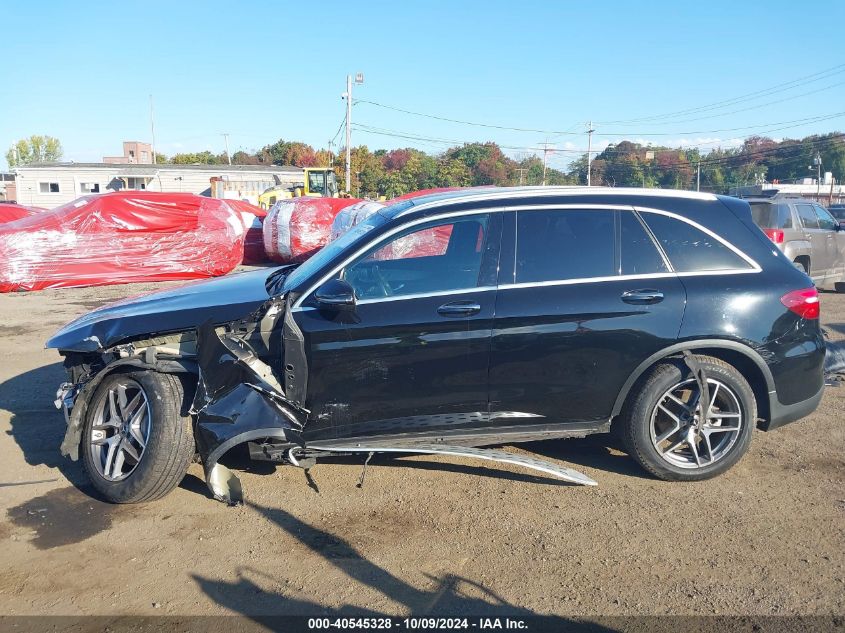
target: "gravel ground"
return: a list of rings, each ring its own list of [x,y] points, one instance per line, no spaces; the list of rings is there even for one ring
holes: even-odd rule
[[[572,616],[669,614],[830,615],[845,614],[845,474],[843,416],[845,388],[828,390],[816,414],[770,434],[756,432],[749,455],[728,474],[706,483],[670,484],[651,479],[604,437],[536,443],[507,449],[572,464],[599,482],[599,487],[568,486],[515,468],[442,457],[373,458],[362,490],[356,487],[362,460],[347,458],[325,461],[312,471],[320,492],[308,486],[300,470],[232,457],[229,462],[240,471],[248,503],[232,509],[208,498],[199,465],[193,465],[181,486],[163,500],[142,506],[107,505],[93,497],[79,464],[63,459],[58,451],[65,424],[51,402],[64,374],[55,351],[43,349],[43,343],[58,326],[96,306],[156,287],[149,284],[0,295],[0,614],[133,615],[386,613],[393,614],[550,614]],[[845,295],[825,294],[822,299],[823,321],[837,339],[845,334]]]

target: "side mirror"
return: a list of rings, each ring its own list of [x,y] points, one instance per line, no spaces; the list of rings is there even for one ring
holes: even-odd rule
[[[328,281],[318,288],[314,296],[319,306],[340,311],[354,311],[356,302],[355,293],[353,287],[346,281],[339,279],[333,279]]]

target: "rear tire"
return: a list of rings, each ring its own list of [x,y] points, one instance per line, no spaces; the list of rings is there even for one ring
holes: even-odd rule
[[[90,402],[83,427],[81,450],[84,468],[95,488],[109,501],[116,503],[138,503],[156,500],[166,495],[183,479],[195,450],[191,420],[182,381],[174,375],[144,370],[127,373],[115,373],[107,376],[97,388]]]
[[[670,481],[694,481],[712,478],[730,469],[748,450],[757,413],[753,391],[745,379],[734,367],[719,359],[706,356],[694,356],[706,374],[712,403],[706,419],[699,432],[697,422],[701,410],[697,405],[698,383],[683,360],[668,360],[656,366],[646,377],[626,404],[620,421],[622,437],[628,452],[644,469],[659,479]],[[684,400],[684,393],[689,393],[688,400]]]

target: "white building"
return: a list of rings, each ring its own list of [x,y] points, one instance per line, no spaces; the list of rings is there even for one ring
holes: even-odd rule
[[[50,209],[87,194],[123,190],[137,190],[183,192],[211,196],[212,181],[226,183],[226,197],[252,198],[254,193],[278,184],[292,186],[303,181],[303,170],[296,167],[278,166],[225,165],[125,164],[89,163],[38,163],[15,168],[15,196],[18,203]]]

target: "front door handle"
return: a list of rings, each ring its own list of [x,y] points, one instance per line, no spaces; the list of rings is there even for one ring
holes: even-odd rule
[[[664,299],[664,294],[658,290],[650,289],[642,289],[638,290],[626,291],[621,296],[621,300],[626,303],[638,305],[647,305],[659,303]]]
[[[441,316],[450,317],[461,317],[472,316],[479,313],[481,311],[481,307],[479,304],[472,301],[458,301],[445,304],[439,307],[437,311]]]

